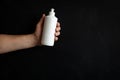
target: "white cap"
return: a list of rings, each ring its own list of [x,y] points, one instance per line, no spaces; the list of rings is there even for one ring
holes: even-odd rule
[[[54,16],[55,16],[54,8],[51,8],[51,12],[50,10],[49,15]]]

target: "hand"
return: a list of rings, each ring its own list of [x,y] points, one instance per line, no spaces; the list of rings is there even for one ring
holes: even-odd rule
[[[33,34],[33,36],[36,42],[36,45],[41,45],[41,39],[43,26],[44,21],[45,17],[45,14],[43,14],[39,22],[37,23],[35,31]],[[60,36],[60,31],[61,29],[60,24],[61,23],[57,22],[56,28],[55,32],[56,30],[55,35],[55,41],[59,40],[58,39],[59,34]]]

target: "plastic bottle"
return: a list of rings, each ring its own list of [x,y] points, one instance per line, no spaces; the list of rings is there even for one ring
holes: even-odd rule
[[[50,12],[49,10],[49,14],[45,17],[45,21],[44,22],[42,35],[41,42],[42,45],[49,46],[54,46],[55,30],[58,18],[57,20],[57,17],[55,15],[54,9],[52,7]]]

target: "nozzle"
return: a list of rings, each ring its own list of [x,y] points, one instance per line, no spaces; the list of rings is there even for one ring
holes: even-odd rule
[[[51,9],[49,13],[49,15],[54,16],[55,14],[54,10],[56,9],[52,8]]]
[[[51,8],[51,12],[54,12],[54,8]]]

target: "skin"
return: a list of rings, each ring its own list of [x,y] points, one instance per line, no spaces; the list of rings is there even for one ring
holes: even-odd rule
[[[0,54],[5,54],[5,53],[18,50],[23,49],[29,48],[37,46],[41,46],[41,42],[40,44],[41,40],[41,37],[43,25],[45,17],[45,14],[43,14],[41,18],[38,23],[37,22],[36,28],[34,32],[34,33],[29,34],[25,35],[12,35],[4,34],[0,34]],[[60,28],[61,30],[60,24],[58,21],[57,23],[55,35],[55,41],[59,40],[58,39],[59,34],[60,36]]]

